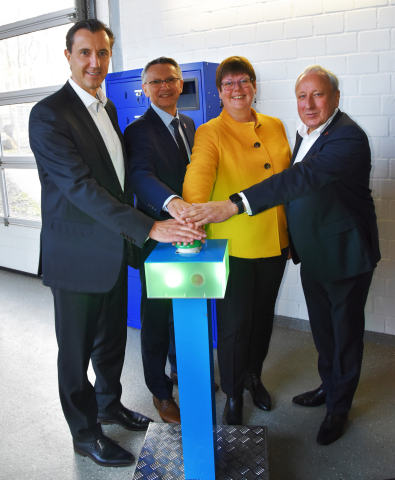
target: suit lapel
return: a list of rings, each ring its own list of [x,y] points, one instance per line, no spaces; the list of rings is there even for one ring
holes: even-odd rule
[[[327,136],[334,127],[343,114],[340,110],[339,110],[333,119],[326,128],[319,136],[306,154],[310,156],[317,150],[318,150],[321,145],[326,139]],[[291,161],[291,166],[293,165],[301,144],[303,140],[301,136],[297,133],[295,145]]]
[[[343,113],[339,110],[333,119],[325,129],[321,133],[318,138],[311,147],[309,151],[305,154],[310,156],[312,155],[321,148],[322,144],[326,141],[331,132],[335,128],[338,121],[343,115]]]
[[[69,99],[69,105],[71,109],[75,114],[79,121],[91,134],[103,160],[106,165],[110,170],[117,180],[119,185],[119,180],[112,161],[104,141],[97,127],[88,110],[69,83],[67,82],[64,87]],[[124,160],[125,156],[123,142],[121,142],[124,154]],[[115,128],[113,119],[110,114],[110,118]],[[107,107],[106,110],[108,112]]]
[[[334,128],[339,119],[343,116],[343,113],[339,109],[337,113],[333,119],[322,133],[321,132],[320,139],[322,136],[322,138],[328,134],[330,130]]]
[[[301,137],[298,132],[296,135],[296,140],[295,145],[292,156],[290,166],[292,166],[293,165],[302,142],[302,137]]]

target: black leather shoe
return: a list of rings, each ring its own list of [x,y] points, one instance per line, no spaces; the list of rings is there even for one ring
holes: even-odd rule
[[[302,394],[295,396],[292,400],[292,402],[298,405],[306,407],[313,407],[320,406],[325,404],[326,398],[326,392],[319,387],[315,390],[306,392]]]
[[[260,409],[266,411],[270,411],[271,407],[271,399],[270,395],[262,383],[260,377],[255,374],[251,374],[247,373],[245,381],[245,389],[250,391],[254,405]]]
[[[174,385],[178,386],[178,374],[175,372],[171,371],[170,373],[170,377]],[[214,382],[214,386],[215,392],[218,392],[219,390],[219,386],[218,384]]]
[[[98,414],[98,422],[102,424],[117,424],[128,430],[135,431],[143,431],[147,430],[150,422],[153,422],[153,420],[139,413],[130,410],[121,405],[118,411],[114,413],[108,414]]]
[[[233,398],[227,396],[227,399],[223,414],[223,425],[242,425],[242,419],[243,399],[243,395]]]
[[[91,458],[96,463],[102,466],[109,467],[118,467],[129,466],[133,464],[135,460],[135,457],[112,440],[105,436],[102,437],[91,443],[83,443],[73,440],[74,451],[78,454],[82,456]]]
[[[321,445],[328,445],[334,442],[342,436],[346,422],[347,422],[348,418],[347,414],[341,415],[337,414],[333,414],[327,413],[323,422],[320,427],[317,437],[317,442]]]

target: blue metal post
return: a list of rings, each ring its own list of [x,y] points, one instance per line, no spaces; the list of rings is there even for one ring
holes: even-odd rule
[[[215,480],[215,465],[216,437],[214,430],[216,423],[214,381],[213,374],[212,327],[207,314],[207,299],[173,299],[173,308],[177,354],[177,368],[178,372],[182,438],[185,480]]]
[[[173,246],[158,244],[145,263],[148,298],[173,298],[173,314],[174,318],[181,417],[181,425],[185,480],[215,480],[216,430],[215,399],[213,365],[212,327],[210,318],[207,314],[207,299],[224,298],[229,269],[227,240],[207,240],[199,254],[177,255]]]

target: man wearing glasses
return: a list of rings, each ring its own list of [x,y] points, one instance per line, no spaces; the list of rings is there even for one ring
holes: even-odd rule
[[[156,220],[165,220],[171,218],[179,219],[179,212],[190,205],[181,199],[183,181],[194,141],[195,127],[193,120],[177,111],[177,102],[183,87],[182,72],[177,62],[173,58],[160,57],[148,63],[142,73],[142,87],[146,96],[151,99],[151,107],[139,118],[127,127],[124,134],[129,164],[132,188],[137,197],[137,208]],[[180,423],[180,411],[172,396],[173,382],[165,373],[165,366],[170,342],[174,343],[174,328],[172,322],[172,307],[171,300],[161,299],[147,299],[144,269],[144,262],[158,242],[148,240],[142,251],[140,270],[142,286],[141,313],[141,345],[145,379],[147,386],[153,395],[153,402],[164,422],[173,423]],[[171,360],[173,370],[175,370],[175,354]]]

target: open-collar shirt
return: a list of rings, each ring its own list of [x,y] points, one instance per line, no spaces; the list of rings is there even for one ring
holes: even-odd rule
[[[103,140],[106,146],[121,186],[124,190],[125,174],[125,166],[122,147],[120,140],[104,107],[108,100],[100,87],[95,98],[83,89],[70,77],[69,83],[84,104],[96,125]]]
[[[300,145],[298,152],[294,161],[294,164],[299,162],[303,160],[305,156],[312,146],[322,133],[332,121],[338,111],[338,108],[336,108],[333,114],[324,124],[320,126],[309,134],[308,132],[308,128],[302,121],[296,130],[303,139]]]

